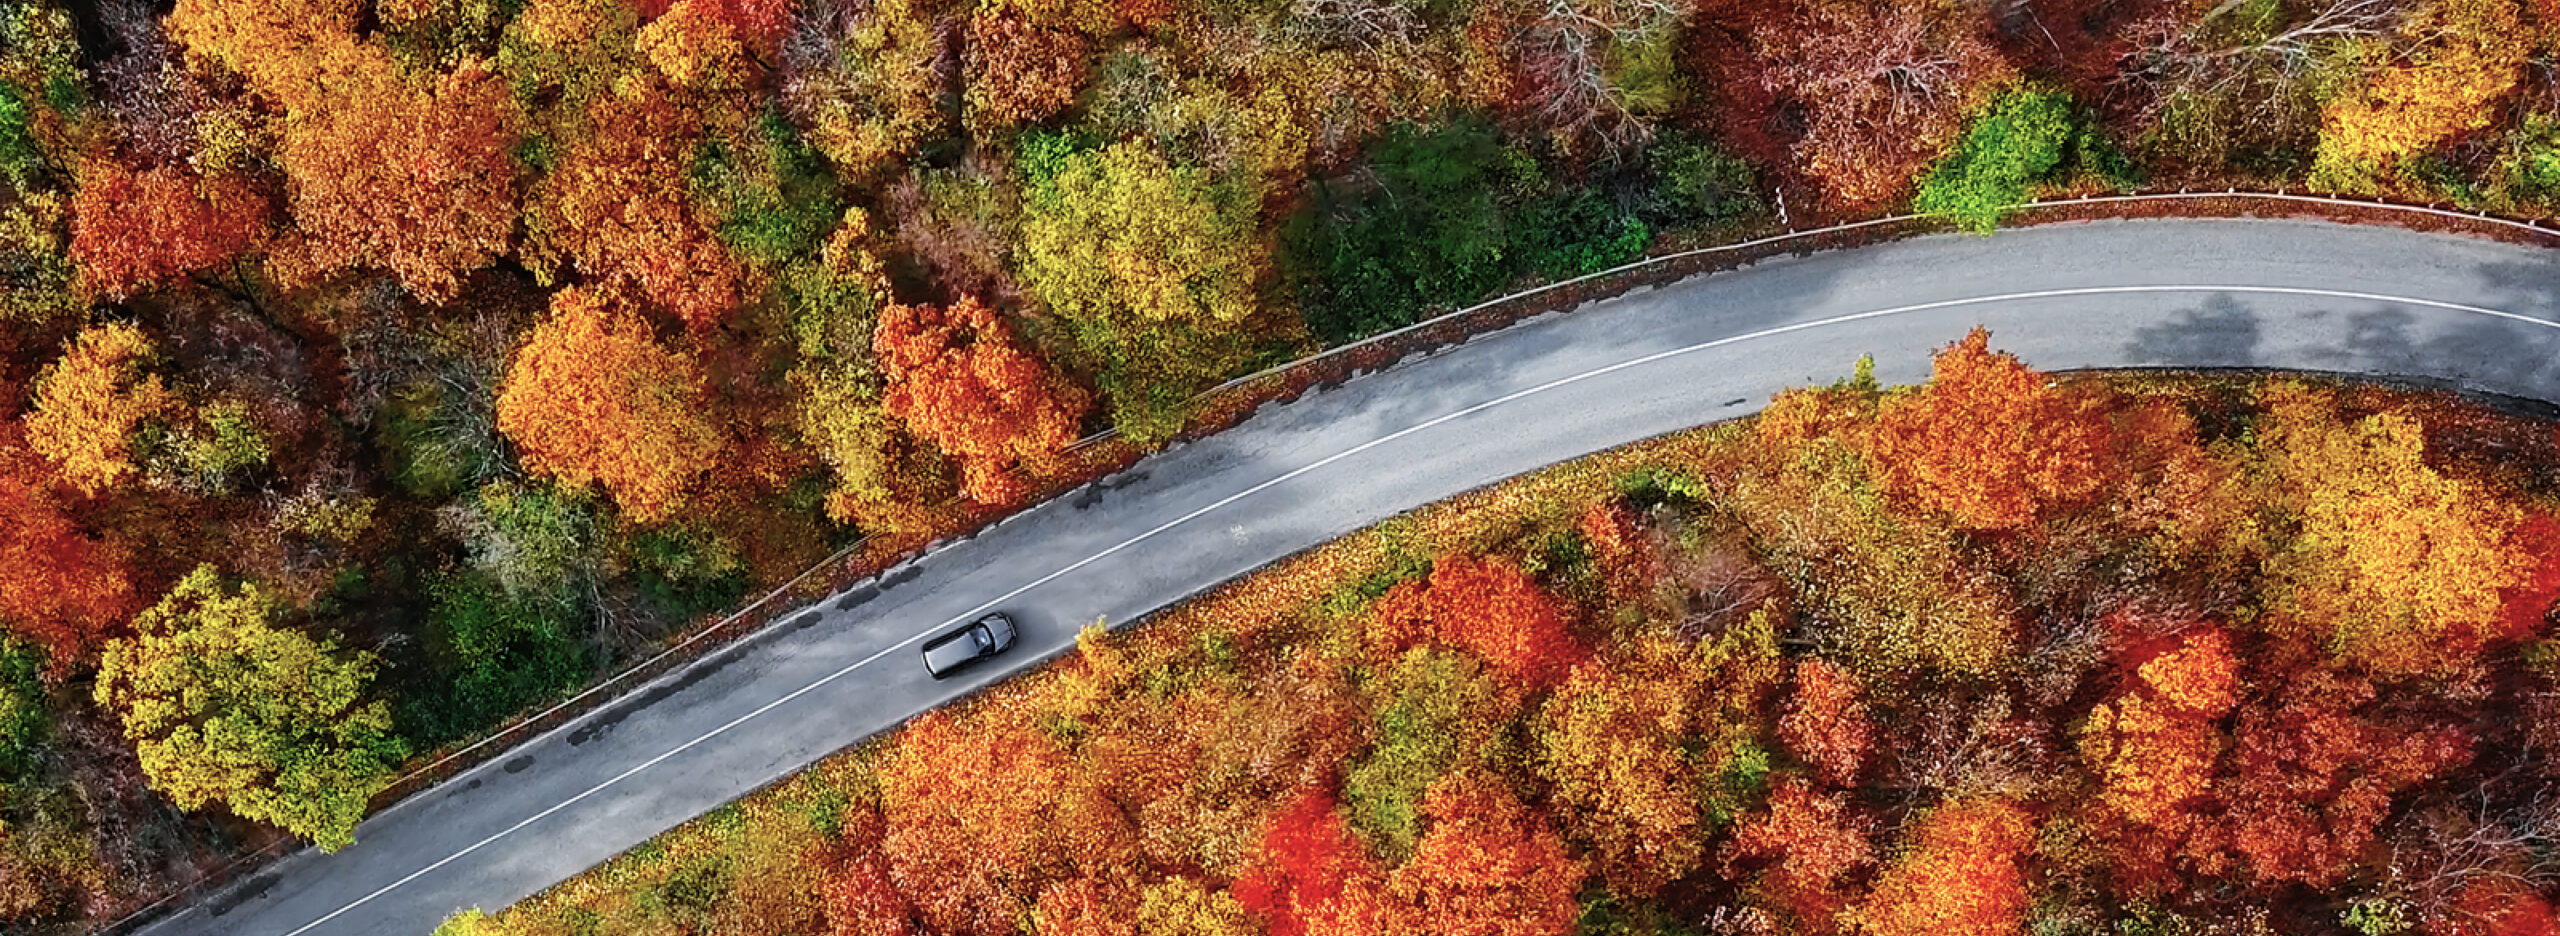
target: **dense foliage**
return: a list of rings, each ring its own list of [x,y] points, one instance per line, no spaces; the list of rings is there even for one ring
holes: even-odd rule
[[[1334,543],[1115,636],[1090,627],[1070,657],[726,808],[499,916],[459,916],[447,933],[530,936],[577,933],[1150,934],[1597,936],[2422,933],[2438,936],[2552,933],[2560,812],[2549,795],[2560,654],[2553,639],[2560,448],[2549,425],[2442,396],[2280,380],[2092,376],[2057,382],[2000,352],[1979,331],[1941,351],[1927,385],[1884,389],[1862,381],[1787,393],[1755,420],[1675,435],[1514,480]],[[1996,478],[1945,470],[1953,450],[2007,466]],[[1910,610],[1953,606],[1975,615],[1942,624]]]
[[[0,630],[43,661],[42,738],[22,796],[0,827],[0,855],[44,853],[42,881],[0,897],[0,926],[61,926],[128,907],[275,832],[242,816],[339,814],[341,803],[242,809],[249,784],[176,810],[117,726],[133,714],[95,701],[102,651],[200,566],[258,593],[275,632],[374,654],[364,695],[413,754],[478,735],[858,541],[867,562],[957,532],[1191,427],[1201,391],[1245,372],[1540,282],[1596,272],[1660,250],[1912,208],[1986,231],[2023,198],[2148,184],[2316,188],[2550,217],[2560,205],[2560,9],[2547,0],[1221,0],[0,0]],[[1945,416],[1977,403],[2037,421],[2066,413],[1989,366],[1967,390],[1879,405],[1879,431],[1824,451],[1870,462],[1880,502],[1840,475],[1771,475],[1747,489],[1822,506],[1804,528],[1759,530],[1772,566],[1803,578],[1837,618],[1845,679],[1912,664],[1991,676],[2021,642],[2019,597],[1963,569],[1964,550],[2085,506],[2070,471],[2133,456],[1985,430],[1948,445]],[[2441,673],[2518,630],[2491,538],[2436,541],[2448,524],[2504,522],[2407,467],[2406,441],[2381,427],[2366,441],[2291,435],[2310,459],[2364,452],[2347,488],[2297,473],[2269,495],[2303,514],[2267,624],[2408,673]],[[1496,643],[1446,621],[1408,634],[1394,676],[1419,719],[1526,672],[1550,692],[1597,691],[1563,674],[1590,643],[1521,644],[1518,658],[1469,663]],[[1419,740],[1341,799],[1363,830],[1425,835],[1430,746]],[[1724,807],[1616,806],[1608,875],[1634,887],[1638,853],[1713,864],[1664,838]],[[1595,701],[1557,737],[1579,744],[1706,711],[1666,701],[1683,667],[1660,661],[1627,709]],[[2389,561],[2346,562],[2339,536],[2369,497],[2409,510]],[[1213,898],[1094,887],[1058,906],[1131,898],[1165,919],[1226,920]],[[2025,471],[2014,481],[1949,460],[1977,445]],[[1925,507],[1946,529],[1876,522]],[[1069,447],[1108,428],[1120,443]]]

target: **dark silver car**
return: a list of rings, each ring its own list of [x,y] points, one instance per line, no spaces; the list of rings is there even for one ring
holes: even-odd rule
[[[987,615],[971,623],[934,637],[923,645],[922,652],[926,667],[934,678],[942,679],[980,660],[994,656],[1008,650],[1015,642],[1017,630],[1013,619],[1000,612]]]

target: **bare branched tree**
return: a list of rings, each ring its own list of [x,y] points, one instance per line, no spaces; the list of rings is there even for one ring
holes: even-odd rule
[[[1546,0],[1518,38],[1522,72],[1529,78],[1535,107],[1532,118],[1541,128],[1561,138],[1594,140],[1605,158],[1618,158],[1649,141],[1653,129],[1642,117],[1640,103],[1610,73],[1611,57],[1664,41],[1694,10],[1693,0]]]
[[[1921,711],[1919,720],[1901,744],[1889,745],[1894,762],[1890,786],[1910,795],[1932,794],[1944,798],[1991,794],[2026,799],[2050,778],[2044,768],[2053,753],[2043,734],[2030,721],[2012,718],[2012,705],[2006,695],[1992,695],[1969,706],[1935,705]]]
[[[1408,55],[1425,25],[1409,6],[1390,0],[1293,0],[1289,22],[1297,39],[1321,47],[1355,48],[1376,55]]]
[[[2428,920],[2447,920],[2462,915],[2459,899],[2463,891],[2477,883],[2501,881],[2536,889],[2560,879],[2560,794],[2537,785],[2520,799],[2502,803],[2492,784],[2483,784],[2451,807],[2413,818],[2392,844],[2391,885],[2409,896],[2416,909]]]
[[[1925,5],[1914,4],[1826,7],[1810,18],[1812,29],[1766,27],[1754,33],[1755,50],[1768,64],[1760,75],[1766,90],[1803,108],[1810,120],[1796,149],[1800,169],[1822,182],[1834,208],[1881,205],[1899,196],[1960,130],[1968,99],[2002,70],[2000,54],[1959,18],[1924,15]]]
[[[2173,143],[2214,159],[2232,147],[2295,140],[2314,128],[2319,114],[2313,89],[2324,68],[2340,60],[2339,52],[2351,42],[2390,35],[2400,29],[2406,14],[2404,0],[2317,0],[2275,24],[2235,23],[2243,0],[2225,0],[2199,18],[2163,17],[2138,27],[2134,64],[2116,79],[2121,87],[2149,94],[2141,118],[2163,129]],[[2239,139],[2219,138],[2220,128],[2239,128]]]

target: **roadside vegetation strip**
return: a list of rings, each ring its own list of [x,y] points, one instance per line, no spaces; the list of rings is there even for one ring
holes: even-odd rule
[[[1524,319],[1696,275],[1742,267],[1771,257],[1861,246],[1950,229],[1943,220],[1921,215],[1898,215],[1661,254],[1583,276],[1542,284],[1224,382],[1199,396],[1182,438],[1195,438],[1235,425],[1265,403],[1293,399],[1301,393],[1500,330]],[[971,515],[970,524],[933,535],[931,542],[883,551],[878,541],[857,542],[734,612],[568,698],[412,769],[375,799],[381,810],[447,776],[484,762],[507,742],[526,739],[566,724],[656,677],[667,676],[706,654],[783,619],[778,597],[832,594],[901,564],[918,560],[939,542],[975,534],[1007,513],[985,510]],[[2560,238],[2560,232],[2534,224],[2422,206],[2283,193],[2209,192],[2083,196],[2034,202],[2009,209],[2016,223],[2034,224],[2108,217],[2107,206],[2145,203],[2169,209],[2162,217],[2228,217],[2250,215],[2251,206],[2273,204],[2313,210],[2312,217],[2368,223],[2399,218],[2427,218],[2429,227],[2547,240]],[[186,899],[227,886],[254,866],[293,850],[292,840],[278,840],[102,928],[101,932],[125,932]],[[1037,503],[1126,468],[1146,453],[1106,432],[1076,442],[1080,474],[1050,479]]]
[[[1294,557],[1118,632],[1088,631],[1076,653],[790,777],[498,914],[458,916],[445,936],[620,935],[680,927],[722,933],[998,931],[1032,913],[1046,932],[1181,913],[1204,933],[1293,932],[1313,917],[1450,928],[1481,918],[1523,935],[1671,936],[1744,913],[1752,931],[1847,925],[1914,935],[1961,914],[1971,931],[2332,930],[2379,918],[2450,936],[2480,917],[2554,925],[2532,849],[2560,846],[2541,711],[2560,682],[2547,616],[2560,592],[2560,450],[2551,426],[2443,395],[2295,378],[2088,374],[2050,381],[1972,340],[1942,354],[1929,386],[1889,391],[1857,380],[1785,394],[1762,415],[1628,445],[1431,505]],[[1486,851],[1511,857],[1491,888],[1445,862]]]
[[[286,934],[298,936],[638,775],[663,762],[947,628],[958,625],[1060,577],[1241,500],[1395,440],[1525,398],[1612,373],[1702,351],[1800,331],[1840,326],[1879,318],[1958,307],[2081,296],[2211,292],[2343,298],[2407,304],[2498,318],[2546,328],[2560,328],[2560,323],[2504,311],[2435,300],[2303,287],[2152,285],[2071,288],[1959,298],[1872,310],[1780,326],[1660,351],[1555,379],[1455,410],[1337,452],[1199,508],[1054,571],[985,602],[952,619],[922,630],[655,756],[462,849],[403,876]],[[1854,387],[1867,387],[1863,361]],[[1978,330],[1967,347],[1980,354]]]

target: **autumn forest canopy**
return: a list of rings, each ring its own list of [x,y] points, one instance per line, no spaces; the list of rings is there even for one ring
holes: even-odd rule
[[[1992,349],[1980,331],[1940,352],[1925,386],[1883,389],[1864,379],[1786,393],[1759,417],[1635,444],[1435,505],[1295,558],[1117,634],[1090,627],[1070,656],[700,819],[512,909],[454,917],[439,935],[724,934],[859,936],[2274,936],[2524,936],[2560,932],[2551,900],[2560,886],[2560,650],[2549,621],[2560,587],[2560,436],[2552,425],[2443,395],[2283,379],[2084,375],[2059,383]]]
[[[1220,381],[1525,285],[1787,225],[1917,210],[1981,231],[2029,196],[2158,186],[2283,187],[2456,203],[2528,218],[2560,214],[2560,4],[2550,0],[157,0],[0,0],[0,926],[62,927],[114,916],[230,857],[288,834],[335,848],[402,768],[556,699],[855,543],[886,554],[1000,515],[1092,466],[1175,438]],[[2371,600],[2305,589],[2313,619],[2384,656],[2451,651],[2370,614]],[[1903,457],[1936,441],[1881,428],[1868,472],[1882,484],[1969,491],[1981,472]],[[1915,611],[1887,588],[1865,598],[1927,632],[1988,607],[1985,590]],[[2050,508],[2014,492],[1940,495],[1967,524]],[[1973,643],[1942,662],[1997,669],[1998,647]],[[2427,585],[2430,615],[2487,599]],[[1069,446],[1107,428],[1121,456]]]

